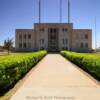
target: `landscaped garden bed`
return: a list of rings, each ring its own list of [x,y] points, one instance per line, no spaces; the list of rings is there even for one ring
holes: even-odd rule
[[[96,55],[97,54],[87,53],[80,53],[65,51],[61,51],[61,55],[63,56],[69,60],[83,69],[89,73],[93,76],[100,81],[100,56]]]
[[[37,51],[39,52],[29,53],[25,53],[13,55],[5,56],[1,56],[0,59],[0,91],[1,93],[3,89],[4,90],[8,88],[14,84],[24,75],[36,64],[47,54],[47,51]]]

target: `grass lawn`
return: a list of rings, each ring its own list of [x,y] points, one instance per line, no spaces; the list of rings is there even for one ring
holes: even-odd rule
[[[0,56],[8,56],[8,52],[0,52]],[[11,52],[10,55],[11,55],[22,54],[20,53],[15,53]]]

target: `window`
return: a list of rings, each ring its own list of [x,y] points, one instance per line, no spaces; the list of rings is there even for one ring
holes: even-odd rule
[[[57,33],[58,29],[54,28],[50,28],[48,31],[50,32],[48,33]]]
[[[29,34],[28,37],[28,39],[31,39],[31,34]]]
[[[81,43],[81,48],[83,48],[83,43]]]
[[[41,42],[42,42],[43,45],[44,43],[44,39],[43,38]]]
[[[68,40],[66,39],[62,39],[62,43],[65,44],[69,43],[68,42]]]
[[[53,29],[48,30],[50,31],[51,34],[53,31]]]
[[[52,39],[50,40],[55,40],[56,38],[55,34],[52,34],[50,38]]]
[[[24,34],[24,39],[26,39],[26,34]]]
[[[67,32],[69,30],[67,28],[63,28],[63,32]]]
[[[86,33],[85,35],[85,39],[88,39],[88,35]]]
[[[28,43],[28,48],[31,48],[31,43]]]
[[[40,39],[40,44],[44,44],[44,39]]]
[[[22,39],[22,35],[20,33],[19,35],[19,39]]]
[[[24,48],[26,48],[26,43],[24,43]]]
[[[68,41],[69,40],[65,39],[67,45],[68,42]]]
[[[44,28],[42,28],[41,27],[40,32],[44,32]]]
[[[54,33],[58,32],[57,31],[57,29],[53,29]]]
[[[22,48],[22,43],[19,43],[19,48]]]
[[[85,48],[88,48],[88,43],[86,43],[85,46]]]
[[[62,41],[63,45],[65,42],[63,38]]]

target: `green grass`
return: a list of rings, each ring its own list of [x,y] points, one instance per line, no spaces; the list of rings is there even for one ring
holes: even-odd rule
[[[100,80],[100,56],[96,55],[98,54],[92,53],[94,54],[90,53],[78,53],[66,51],[61,51],[61,56],[62,54],[65,58],[69,59],[69,60],[77,65],[92,75],[97,79]]]
[[[40,52],[30,53],[25,53],[12,55],[6,56],[0,56],[0,91],[3,90],[4,90],[10,87],[11,86],[17,81],[24,75],[37,63],[47,54],[47,51],[38,51]]]

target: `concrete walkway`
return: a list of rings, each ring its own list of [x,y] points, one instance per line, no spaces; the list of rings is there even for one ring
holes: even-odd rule
[[[95,83],[94,81],[75,66],[60,55],[58,54],[49,54],[37,65],[32,73],[24,83],[19,89],[12,97],[10,100],[100,100],[100,86]]]

